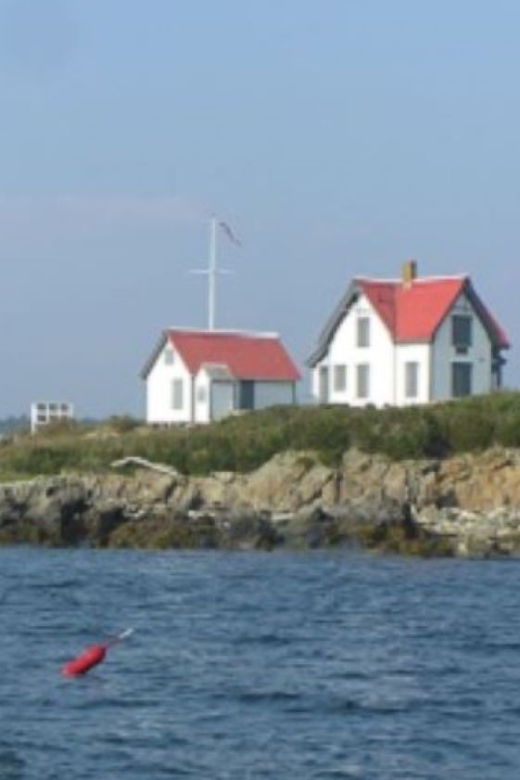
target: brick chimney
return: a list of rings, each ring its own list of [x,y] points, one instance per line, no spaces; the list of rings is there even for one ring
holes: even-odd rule
[[[404,287],[410,287],[417,276],[417,260],[408,260],[403,263],[401,276],[402,282]]]

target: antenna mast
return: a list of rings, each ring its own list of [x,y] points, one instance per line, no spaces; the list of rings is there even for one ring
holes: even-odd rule
[[[225,223],[218,221],[217,217],[213,214],[210,219],[210,226],[208,266],[206,269],[200,269],[192,270],[191,273],[202,274],[207,275],[208,279],[208,330],[212,331],[216,329],[216,298],[217,276],[224,273],[230,273],[230,271],[218,267],[217,260],[217,232],[219,225],[229,232],[229,229]],[[233,236],[230,240],[239,243]]]
[[[209,261],[208,270],[208,329],[212,332],[215,328],[216,285],[216,279],[218,271],[217,266],[217,246],[216,248],[217,239],[216,235],[217,229],[217,223],[215,215],[211,216],[210,223]]]

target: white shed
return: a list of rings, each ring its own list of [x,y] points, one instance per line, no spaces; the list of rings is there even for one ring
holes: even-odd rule
[[[238,411],[263,408],[277,404],[293,404],[296,400],[296,384],[300,378],[299,372],[277,334],[219,330],[189,330],[173,328],[164,331],[141,374],[146,383],[146,420],[151,424],[207,423]]]

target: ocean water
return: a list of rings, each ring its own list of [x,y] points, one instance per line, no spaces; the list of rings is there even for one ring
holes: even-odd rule
[[[7,548],[0,550],[0,602],[2,629],[0,636],[0,780],[160,780],[168,778],[196,778],[202,780],[318,779],[361,778],[365,780],[502,780],[520,775],[520,561],[412,560],[359,554],[172,553]],[[63,678],[60,666],[88,645],[131,626],[136,633],[110,650],[105,662],[82,678]]]

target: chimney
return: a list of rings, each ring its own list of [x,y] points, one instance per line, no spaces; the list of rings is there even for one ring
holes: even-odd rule
[[[417,260],[408,260],[403,263],[402,268],[402,276],[401,274],[402,282],[404,287],[410,287],[417,276]]]

